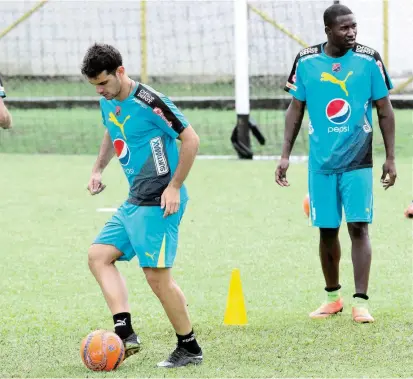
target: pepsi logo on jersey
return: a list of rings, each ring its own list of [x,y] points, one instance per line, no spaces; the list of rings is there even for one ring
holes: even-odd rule
[[[113,142],[114,148],[117,156],[120,162],[123,166],[127,165],[129,163],[131,154],[129,148],[127,144],[124,140],[120,139],[115,139]]]
[[[344,133],[349,132],[349,126],[347,125],[345,126],[337,127],[339,126],[333,127],[328,127],[328,133]]]
[[[350,104],[346,100],[337,98],[332,100],[327,104],[326,109],[326,116],[329,121],[336,125],[341,125],[345,123],[349,120],[351,113],[351,109]]]

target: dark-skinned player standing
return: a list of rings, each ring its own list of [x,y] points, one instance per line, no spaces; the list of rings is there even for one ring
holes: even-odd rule
[[[366,323],[375,321],[369,311],[367,295],[372,254],[368,228],[373,219],[372,105],[375,104],[386,151],[386,159],[383,165],[381,181],[385,190],[394,185],[396,178],[394,143],[395,137],[395,120],[389,94],[392,84],[379,53],[373,49],[356,42],[357,30],[356,19],[350,8],[336,3],[324,11],[324,20],[327,42],[304,49],[297,56],[285,88],[293,97],[286,113],[284,142],[281,159],[276,169],[276,182],[283,187],[290,186],[285,176],[289,166],[289,158],[296,138],[299,133],[306,105],[309,113],[309,138],[310,142],[308,176],[311,221],[320,231],[319,253],[325,281],[326,301],[316,310],[310,314],[310,318],[326,318],[343,310],[344,302],[340,292],[339,267],[341,253],[339,233],[344,208],[351,247],[355,286],[353,298],[352,317],[355,322]]]

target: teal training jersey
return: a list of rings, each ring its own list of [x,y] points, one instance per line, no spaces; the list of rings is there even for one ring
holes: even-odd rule
[[[169,183],[178,165],[179,155],[176,139],[189,124],[183,115],[170,99],[148,86],[138,83],[129,97],[122,101],[101,99],[100,104],[103,123],[107,129],[114,146],[114,149],[129,183],[130,187],[128,201],[133,204],[143,206],[158,206],[163,192]],[[181,203],[185,202],[188,197],[184,184],[181,188]]]
[[[357,44],[342,57],[334,58],[326,55],[323,48],[324,43],[301,50],[296,58],[290,75],[284,89],[297,99],[306,103],[309,115],[309,139],[310,143],[309,156],[309,170],[316,172],[328,174],[348,171],[360,168],[372,167],[372,102],[388,96],[390,90],[393,86],[384,65],[378,52],[368,47]]]

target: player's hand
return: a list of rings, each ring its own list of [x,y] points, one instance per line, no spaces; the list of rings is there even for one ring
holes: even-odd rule
[[[383,164],[382,171],[383,171],[381,179],[381,183],[382,183],[385,190],[394,185],[396,180],[397,175],[395,163],[394,159],[386,159],[385,163]]]
[[[180,189],[170,185],[169,184],[162,194],[161,199],[161,209],[165,209],[164,214],[164,218],[168,216],[177,212],[178,212],[180,205]]]
[[[98,194],[103,191],[106,187],[107,186],[102,183],[102,174],[100,173],[92,173],[91,177],[89,181],[87,189],[88,189],[91,195],[95,195]]]
[[[275,179],[276,183],[282,187],[286,187],[290,185],[287,180],[286,177],[286,173],[289,167],[289,159],[285,158],[281,158],[281,159],[276,169],[275,174]]]

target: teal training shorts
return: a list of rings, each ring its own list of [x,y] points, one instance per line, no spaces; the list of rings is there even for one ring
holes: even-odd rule
[[[136,256],[141,267],[164,268],[169,268],[173,266],[177,251],[179,226],[186,207],[186,202],[182,203],[178,212],[163,218],[164,210],[157,206],[137,206],[125,201],[104,227],[93,243],[97,244],[114,245],[123,255],[118,259],[121,261],[129,261]]]
[[[309,178],[310,216],[312,225],[321,228],[337,228],[341,225],[342,217],[342,209],[344,208],[347,223],[359,222],[372,223],[373,215],[373,187],[372,168],[362,168],[338,174],[324,174],[309,172]]]

